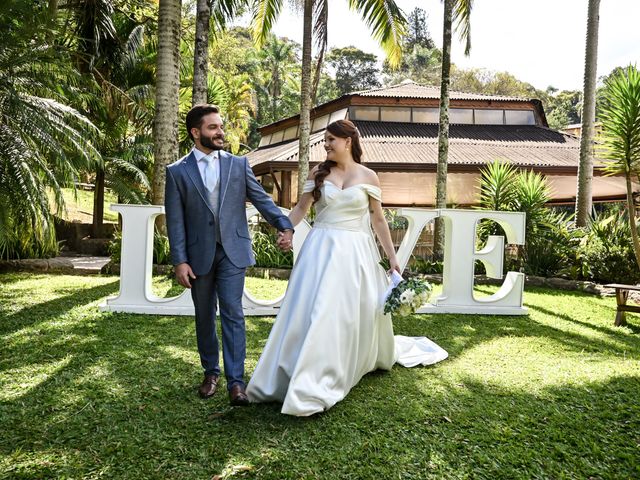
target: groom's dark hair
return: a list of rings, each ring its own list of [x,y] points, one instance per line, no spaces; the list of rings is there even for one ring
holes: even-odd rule
[[[198,128],[202,125],[202,121],[203,117],[211,113],[220,113],[220,109],[216,105],[208,104],[197,104],[192,107],[189,111],[186,116],[186,126],[187,132],[192,141],[194,140],[191,131],[192,128]]]

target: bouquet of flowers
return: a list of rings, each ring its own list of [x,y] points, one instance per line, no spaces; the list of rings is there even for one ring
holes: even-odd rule
[[[405,317],[414,313],[421,306],[428,302],[432,290],[432,286],[429,282],[415,278],[404,280],[400,276],[396,274],[399,280],[391,278],[395,285],[391,290],[386,299],[384,306],[384,314],[390,313],[396,316]]]

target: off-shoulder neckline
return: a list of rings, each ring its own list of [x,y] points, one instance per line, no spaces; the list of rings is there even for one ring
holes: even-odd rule
[[[339,190],[344,191],[354,187],[361,186],[367,186],[372,187],[377,189],[381,188],[377,186],[372,184],[364,183],[359,183],[351,185],[347,187],[340,188],[334,183],[329,180],[324,180],[325,183],[329,183]]]

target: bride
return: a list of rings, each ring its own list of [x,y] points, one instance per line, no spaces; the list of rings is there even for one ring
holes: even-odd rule
[[[251,402],[282,402],[282,413],[299,416],[308,416],[328,409],[344,398],[366,373],[379,369],[389,370],[395,362],[414,365],[434,363],[447,357],[447,353],[428,339],[394,338],[391,317],[384,314],[381,298],[389,283],[383,268],[379,265],[380,257],[371,230],[372,226],[389,261],[391,272],[400,270],[390,233],[382,208],[380,184],[376,173],[361,164],[362,150],[357,129],[349,120],[339,120],[328,125],[325,137],[326,160],[311,171],[300,200],[288,216],[295,227],[304,218],[313,203],[317,214],[314,224],[301,249],[291,275],[285,297],[265,347],[247,388],[247,394]],[[412,358],[399,359],[404,354]]]

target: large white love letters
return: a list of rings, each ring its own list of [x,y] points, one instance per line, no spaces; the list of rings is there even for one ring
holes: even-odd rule
[[[503,278],[504,238],[500,236],[491,236],[483,250],[476,251],[476,230],[479,220],[488,219],[497,222],[505,231],[508,243],[524,245],[525,213],[447,209],[400,208],[398,214],[408,219],[408,230],[398,250],[398,257],[402,270],[406,267],[421,232],[425,226],[439,216],[444,218],[445,228],[445,242],[443,284],[442,294],[432,302],[422,307],[417,313],[453,313],[519,315],[526,314],[527,310],[522,304],[524,281],[524,273],[508,272],[505,280],[499,290],[492,296],[477,298],[473,294],[475,260],[482,261],[489,277]],[[172,315],[194,315],[194,307],[188,289],[177,297],[161,298],[154,295],[151,288],[154,222],[156,217],[164,213],[164,207],[153,205],[126,205],[119,204],[110,206],[112,210],[120,213],[122,220],[122,238],[119,295],[108,299],[99,308],[106,311]],[[244,315],[276,315],[283,297],[268,301],[255,299],[245,290],[243,297]],[[294,259],[311,228],[304,220],[296,229],[294,237]],[[247,210],[247,219],[258,212],[250,206]]]

